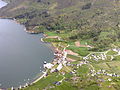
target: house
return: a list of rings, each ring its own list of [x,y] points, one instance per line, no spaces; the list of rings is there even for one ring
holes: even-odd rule
[[[54,65],[50,63],[46,63],[45,65],[44,63],[44,68],[51,69]]]
[[[58,72],[59,71],[62,69],[63,65],[60,63],[57,68]]]

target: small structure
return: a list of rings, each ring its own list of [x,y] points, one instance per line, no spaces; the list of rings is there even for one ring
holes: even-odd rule
[[[109,77],[108,81],[112,81],[111,77],[110,79]]]
[[[67,56],[67,52],[66,51],[62,52],[64,53],[62,60],[63,58],[63,62],[65,60]]]
[[[11,90],[15,90],[12,86],[11,89]]]
[[[22,89],[22,86],[20,84],[19,89]]]
[[[52,84],[58,85],[62,84],[61,83],[56,81],[57,82],[55,82]]]
[[[59,71],[62,69],[63,65],[60,63],[57,68],[58,72]]]
[[[51,69],[50,73],[56,72],[54,71],[57,69],[54,68],[52,69]]]
[[[46,63],[45,65],[44,63],[44,68],[51,69],[54,65],[50,63]]]

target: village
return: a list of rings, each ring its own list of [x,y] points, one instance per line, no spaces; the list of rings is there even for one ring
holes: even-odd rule
[[[101,60],[107,60],[107,56],[106,54],[111,50],[109,50],[105,52],[98,52],[94,53],[94,52],[90,54],[85,57],[82,58],[84,59],[77,64],[72,65],[74,64],[70,64],[69,60],[68,62],[67,59],[67,50],[65,50],[65,47],[63,51],[61,51],[57,49],[56,50],[54,54],[55,56],[55,60],[54,58],[53,64],[44,62],[44,68],[49,69],[50,69],[50,73],[56,72],[60,72],[60,71],[63,67],[68,66],[70,67],[73,66],[71,67],[76,66],[78,68],[84,64],[85,64],[89,63],[90,65],[90,62],[86,60],[89,59],[87,60],[91,59],[96,61]],[[115,73],[110,73],[105,70],[100,69],[100,70],[95,71],[94,69],[91,69],[89,73],[89,76],[90,74],[93,78],[93,76],[102,75],[113,77],[120,77],[120,75],[119,75]],[[120,53],[119,49],[113,49],[114,52],[115,50],[118,54],[116,55],[120,55]],[[76,70],[71,70],[71,73],[74,74],[76,73]],[[59,82],[57,82],[56,85],[60,85],[61,81]],[[109,81],[112,81],[112,79],[110,78],[106,79]],[[58,65],[55,69],[54,67],[57,63]],[[66,74],[62,72],[62,75],[64,75]],[[47,76],[47,73],[46,74]],[[65,80],[65,77],[64,78]]]
[[[82,58],[79,62],[78,60],[76,64],[71,64],[71,62],[75,62],[76,60],[71,59],[66,56],[70,54],[77,56],[78,56],[78,54],[70,50],[65,49],[71,45],[66,45],[68,46],[64,47],[63,51],[62,51],[57,48],[56,49],[54,55],[55,55],[55,59],[54,59],[53,63],[46,63],[44,64],[44,68],[49,69],[50,69],[50,73],[52,73],[56,72],[61,73],[64,77],[64,79],[63,77],[60,81],[56,81],[55,85],[56,83],[56,85],[60,85],[65,78],[65,77],[64,74],[65,76],[66,72],[64,72],[63,73],[62,68],[67,67],[68,71],[69,69],[69,74],[70,72],[73,76],[75,81],[81,77],[78,77],[77,75],[77,71],[78,73],[77,69],[80,69],[82,65],[86,65],[89,66],[89,72],[87,73],[88,77],[90,75],[91,77],[95,77],[98,76],[96,77],[103,76],[101,77],[106,77],[108,78],[99,79],[103,81],[103,82],[107,81],[111,82],[113,77],[119,78],[120,76],[120,74],[115,73],[110,71],[111,70],[99,69],[95,69],[93,65],[91,63],[91,59],[94,63],[94,61],[97,62],[104,61],[104,62],[108,60],[109,61],[115,60],[114,59],[115,57],[120,55],[120,49],[118,48],[116,48],[110,49],[104,52],[92,52],[87,55],[83,57]],[[88,45],[81,45],[81,47],[85,47],[92,48],[92,46]],[[80,43],[78,41],[74,43],[77,45],[75,46],[80,47]],[[61,38],[57,39],[60,40],[60,39]],[[57,63],[57,68],[56,66]]]
[[[54,49],[54,60],[50,63],[45,62],[47,61],[42,62],[44,63],[43,66],[45,70],[44,72],[43,70],[43,75],[34,82],[31,85],[32,88],[32,85],[38,85],[38,84],[35,83],[39,83],[40,86],[41,85],[40,81],[46,81],[51,84],[49,85],[45,84],[44,90],[50,89],[54,89],[58,87],[63,87],[63,83],[67,85],[75,85],[79,83],[79,80],[81,80],[80,82],[81,84],[84,80],[86,81],[90,83],[93,83],[88,80],[95,82],[96,83],[95,86],[96,87],[100,86],[106,88],[114,88],[114,84],[113,83],[115,79],[120,78],[120,73],[119,71],[120,69],[118,68],[120,64],[119,60],[120,52],[120,48],[116,47],[115,47],[103,52],[90,52],[83,55],[83,53],[90,49],[94,47],[86,43],[82,44],[78,41],[74,42],[72,45],[68,43],[67,44],[63,43],[62,38],[63,37],[55,36],[49,36],[45,35],[45,38],[43,38],[40,40],[44,43],[49,41],[53,45]],[[81,50],[81,53],[77,53],[76,48]],[[51,77],[55,79],[52,80],[50,79]],[[68,90],[73,90],[70,86],[70,89]],[[71,47],[74,48],[76,49],[71,49]],[[86,88],[88,83],[85,86]],[[82,54],[83,56],[81,56]],[[114,67],[114,71],[113,69]],[[104,82],[104,86],[103,84]],[[25,87],[27,87],[26,85]]]

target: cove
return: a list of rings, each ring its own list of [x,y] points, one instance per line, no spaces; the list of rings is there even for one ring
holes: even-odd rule
[[[43,63],[44,61],[51,62],[51,59],[52,61],[54,57],[53,52],[51,48],[51,45],[49,44],[44,43],[40,41],[40,37],[41,39],[43,36],[43,34],[39,34],[33,35],[34,34],[29,34],[24,31],[25,27],[22,25],[16,23],[15,21],[6,19],[0,19],[0,88],[9,88],[13,86],[14,87],[19,87],[20,85],[24,85],[25,83],[33,81],[36,77],[38,75],[42,72],[40,71],[43,70]],[[1,4],[1,0],[0,2]]]

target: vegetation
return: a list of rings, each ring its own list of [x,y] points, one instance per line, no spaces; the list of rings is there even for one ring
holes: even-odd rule
[[[69,49],[77,53],[81,56],[85,56],[89,54],[88,48],[84,47],[79,47],[71,46],[66,49]]]
[[[30,87],[23,89],[26,90],[34,90],[38,88],[42,90],[43,89],[50,86],[50,85],[54,85],[54,82],[58,81],[62,79],[62,76],[58,75],[56,74],[58,73],[53,73],[55,74],[52,74],[47,77],[42,79],[36,83],[34,84]]]
[[[12,2],[0,10],[0,16],[3,17],[11,17],[17,19],[20,23],[24,24],[27,28],[28,29],[30,29],[36,26],[38,27],[33,29],[35,30],[39,30],[43,32],[47,30],[51,31],[58,30],[65,30],[67,35],[67,32],[74,31],[74,33],[72,32],[68,38],[72,40],[80,39],[83,40],[88,40],[88,39],[92,41],[91,43],[96,47],[96,50],[103,51],[107,49],[114,43],[116,42],[120,42],[120,24],[119,11],[120,7],[119,4],[120,4],[119,0],[111,0],[113,1],[105,0],[96,0],[98,1],[90,0],[44,0],[6,0]]]

